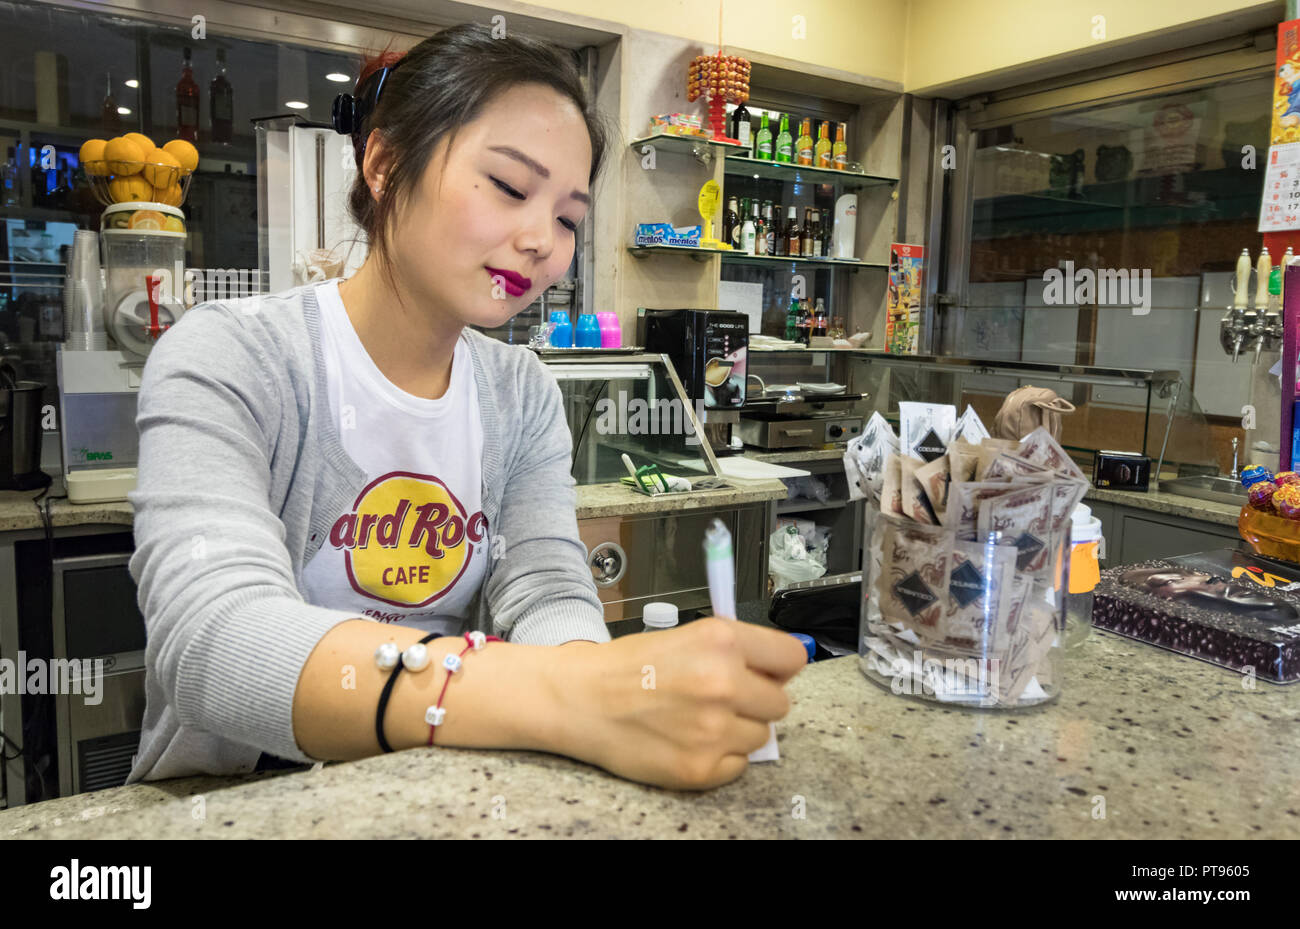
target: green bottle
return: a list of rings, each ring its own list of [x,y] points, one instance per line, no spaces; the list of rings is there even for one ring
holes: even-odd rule
[[[755,150],[755,157],[760,160],[771,161],[773,156],[773,145],[772,134],[768,124],[767,112],[763,112],[760,116],[760,127],[756,133]]]
[[[776,143],[775,161],[782,163],[791,163],[793,159],[793,138],[789,130],[789,115],[783,114],[781,118],[780,129]]]
[[[789,341],[797,341],[799,337],[798,325],[799,311],[799,301],[792,296],[786,319],[785,339]]]

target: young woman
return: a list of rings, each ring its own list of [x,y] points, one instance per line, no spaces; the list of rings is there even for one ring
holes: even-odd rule
[[[556,382],[531,352],[492,341],[468,327],[502,325],[567,271],[606,143],[570,58],[544,44],[459,26],[438,34],[359,80],[355,105],[342,106],[335,125],[351,133],[359,167],[349,206],[371,243],[367,261],[353,277],[299,287],[284,294],[195,307],[160,341],[146,364],[139,409],[140,457],[132,567],[148,628],[146,716],[131,781],[341,759],[430,744],[551,751],[587,761],[627,778],[668,786],[702,788],[733,780],[788,706],[783,686],[806,660],[798,642],[775,630],[710,617],[669,632],[609,639],[577,529],[568,431]],[[468,652],[450,682],[442,660],[467,648],[462,632],[486,629],[505,640]],[[411,646],[426,642],[427,667]]]

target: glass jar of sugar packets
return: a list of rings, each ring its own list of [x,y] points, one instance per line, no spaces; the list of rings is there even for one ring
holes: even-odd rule
[[[859,660],[864,675],[890,692],[949,705],[988,709],[1015,709],[1049,703],[1059,695],[1064,605],[1062,584],[1066,534],[1051,519],[1026,521],[1019,515],[1031,510],[1051,513],[1051,483],[1013,488],[1001,484],[999,494],[976,505],[987,510],[977,529],[928,524],[867,508]],[[963,502],[949,499],[950,508]]]

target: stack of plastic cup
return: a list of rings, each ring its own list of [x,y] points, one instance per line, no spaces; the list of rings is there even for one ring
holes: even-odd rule
[[[551,334],[550,341],[551,346],[557,348],[571,348],[573,331],[570,319],[566,310],[553,310],[550,315],[550,321],[555,324],[555,328]]]
[[[621,348],[621,331],[616,312],[602,312],[595,314],[600,324],[601,348]]]
[[[97,232],[78,229],[74,234],[73,244],[64,284],[65,342],[67,350],[100,351],[107,349],[107,335],[104,327],[103,304],[103,281],[100,269]]]
[[[602,336],[596,316],[592,314],[580,314],[574,332],[574,345],[579,348],[601,348]]]

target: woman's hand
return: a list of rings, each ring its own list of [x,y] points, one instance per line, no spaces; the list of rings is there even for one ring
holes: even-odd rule
[[[790,707],[783,687],[807,662],[805,649],[786,633],[747,623],[710,617],[670,630],[624,636],[593,649],[561,649],[563,667],[557,699],[564,722],[560,724],[557,750],[635,781],[680,789],[706,789],[730,782],[745,771],[748,754],[764,745],[769,736],[769,722],[783,718]]]

